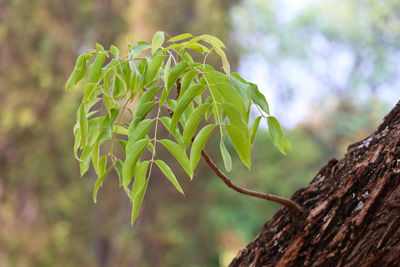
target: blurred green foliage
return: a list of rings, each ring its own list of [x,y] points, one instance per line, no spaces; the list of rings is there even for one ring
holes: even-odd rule
[[[119,192],[117,177],[112,177],[106,181],[98,204],[94,205],[91,196],[95,176],[92,171],[85,179],[79,179],[78,165],[73,158],[72,146],[73,142],[72,129],[79,100],[78,89],[65,94],[63,88],[77,55],[98,41],[105,45],[125,43],[127,35],[137,39],[149,39],[156,30],[165,30],[171,35],[187,32],[212,34],[221,38],[229,48],[232,34],[228,13],[232,5],[239,1],[131,0],[91,0],[69,1],[33,0],[8,0],[0,2],[0,250],[1,266],[223,266],[257,233],[278,207],[267,202],[242,196],[230,190],[202,163],[193,182],[182,182],[187,197],[178,196],[165,179],[153,179],[149,192],[144,201],[144,208],[133,230],[129,224],[128,199]],[[336,155],[350,142],[349,135],[354,140],[365,136],[381,117],[381,104],[372,102],[376,114],[366,113],[372,109],[361,110],[351,102],[340,101],[334,108],[320,112],[320,118],[299,126],[287,134],[293,148],[285,158],[270,145],[265,133],[261,132],[256,138],[253,154],[254,163],[250,173],[236,164],[240,159],[234,158],[232,180],[241,185],[252,189],[288,196],[309,181],[328,158]],[[358,21],[350,4],[343,5],[340,11],[347,15],[342,27],[334,22],[320,23],[317,17],[319,9],[307,11],[300,21],[304,30],[330,32],[331,38],[337,41],[352,37],[350,45],[359,44],[366,49],[353,48],[363,57],[371,61],[377,72],[376,84],[381,84],[392,55],[397,51],[398,4],[395,0],[378,2],[368,1],[364,3],[375,8],[365,13],[361,24],[354,29],[345,25]],[[235,31],[233,36],[239,32],[244,40],[248,37],[236,27],[249,25],[250,19],[260,19],[260,30],[284,29],[273,21],[279,15],[274,6],[254,10],[247,0],[240,8],[254,12],[234,21]],[[282,53],[276,54],[277,60],[298,51],[289,45]],[[239,57],[235,49],[227,50],[232,63]],[[366,80],[358,71],[350,81]],[[377,57],[369,58],[370,51],[377,51]],[[291,36],[287,33],[278,38],[286,40]],[[366,21],[372,30],[364,31]],[[289,33],[302,32],[298,27]],[[311,25],[324,26],[316,30]],[[324,8],[327,14],[332,8]],[[301,43],[293,40],[286,43]]]

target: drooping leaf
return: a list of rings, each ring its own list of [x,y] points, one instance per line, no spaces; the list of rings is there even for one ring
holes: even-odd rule
[[[190,167],[190,163],[185,151],[181,146],[174,142],[168,139],[163,139],[159,141],[177,160],[191,179],[193,177],[193,173]]]
[[[147,86],[152,83],[158,72],[164,59],[164,55],[159,55],[152,59],[152,60],[148,66],[144,81],[145,86]]]
[[[148,159],[137,164],[136,170],[134,175],[135,179],[132,186],[131,195],[131,199],[135,199],[134,198],[137,194],[145,182],[148,168],[150,161],[149,163]]]
[[[221,139],[220,142],[220,149],[224,164],[225,168],[228,172],[230,172],[232,168],[232,162],[231,157],[224,143],[223,139]]]
[[[262,117],[263,116],[260,116],[256,118],[251,129],[250,136],[250,145],[252,145],[257,131],[259,126],[260,121]]]
[[[225,126],[227,130],[233,145],[235,149],[241,160],[248,169],[250,169],[251,164],[250,157],[250,148],[249,146],[248,131],[247,134],[242,131],[235,126],[233,125],[227,125]]]
[[[285,151],[290,149],[290,145],[286,138],[284,136],[279,123],[277,119],[272,116],[268,116],[267,119],[268,127],[271,138],[274,145],[279,149],[281,153],[286,154],[286,152]]]
[[[91,152],[92,148],[88,146],[86,146],[83,150],[81,155],[80,158],[80,173],[82,177],[87,171],[89,169],[91,157]]]
[[[206,111],[210,109],[211,105],[210,103],[204,103],[196,108],[191,114],[188,119],[185,125],[183,133],[183,138],[185,146],[186,147],[188,147],[195,132],[200,122]]]
[[[193,35],[189,33],[184,33],[186,34],[181,34],[169,39],[168,42],[175,42],[183,40],[189,38],[193,37]]]
[[[111,169],[111,166],[110,168],[106,170],[107,160],[107,156],[101,156],[99,160],[99,169],[98,167],[99,172],[98,174],[99,176],[97,180],[96,181],[93,193],[93,200],[95,204],[97,201],[97,194],[100,186],[101,186],[104,179],[108,174]]]
[[[178,100],[173,116],[171,122],[171,126],[170,130],[172,131],[176,126],[180,119],[180,118],[188,104],[190,103],[195,96],[199,95],[205,90],[205,86],[201,85],[193,85],[183,93],[182,97]]]
[[[126,158],[123,164],[122,173],[122,185],[125,187],[130,183],[136,164],[150,140],[146,139],[142,139],[134,143],[130,143],[128,142],[126,149]]]
[[[144,103],[141,105],[136,107],[135,113],[134,114],[134,118],[133,123],[135,127],[139,122],[143,120],[152,109],[156,103],[155,101],[150,101],[145,103]]]
[[[164,74],[164,88],[167,88],[168,86],[168,82],[171,69],[170,70],[171,61],[171,57],[173,56],[169,56],[169,57],[166,64],[165,63]],[[164,91],[163,94],[164,96]],[[161,103],[163,103],[162,101]],[[166,96],[165,97],[166,99]]]
[[[198,75],[198,71],[194,69],[189,71],[182,77],[181,82],[181,92],[179,96],[180,98],[184,92],[189,88],[192,83],[193,79]]]
[[[156,164],[162,172],[167,178],[175,187],[180,193],[184,194],[184,193],[176,177],[170,168],[164,161],[160,160],[156,160],[155,162]]]
[[[164,39],[165,37],[164,32],[160,31],[159,31],[155,33],[152,39],[152,48],[151,52],[153,53],[159,49],[162,45],[164,43]]]
[[[153,120],[149,119],[147,119],[140,122],[136,125],[132,124],[134,123],[132,121],[128,129],[128,142],[130,142],[134,143],[138,140],[143,139],[147,134],[148,133],[152,123],[153,123]]]
[[[220,48],[220,47],[225,48],[225,46],[223,42],[218,38],[214,36],[208,35],[204,34],[206,35],[203,35],[199,36],[200,39],[212,45],[212,46]]]
[[[269,114],[269,106],[266,100],[264,95],[259,91],[257,85],[250,83],[250,92],[251,98],[255,104],[259,106],[262,110],[268,114]]]
[[[183,62],[178,63],[172,70],[168,78],[168,82],[166,90],[169,92],[169,91],[175,82],[178,78],[186,69],[189,66],[188,63],[183,61]]]
[[[132,205],[131,220],[131,221],[132,226],[134,222],[138,216],[139,212],[140,212],[140,208],[143,201],[144,196],[149,180],[147,180],[140,188],[133,198],[132,201],[133,201]]]
[[[185,148],[183,138],[178,128],[176,128],[171,132],[177,142],[183,149]],[[160,118],[160,120],[168,131],[170,128],[171,122],[171,118],[164,116]]]
[[[93,95],[92,91],[96,88],[96,84],[99,80],[101,76],[102,71],[102,67],[104,63],[106,56],[106,54],[102,52],[98,52],[100,53],[97,53],[95,59],[91,65],[89,67],[87,82],[87,83],[84,88],[84,93],[85,99],[90,98],[88,97],[93,97]]]
[[[98,141],[100,145],[106,141],[111,139],[112,137],[113,124],[116,118],[119,113],[119,110],[115,109],[111,109],[111,114],[106,116],[104,119],[101,124],[101,128]]]
[[[231,73],[230,79],[234,87],[242,98],[245,103],[246,103],[246,107],[248,107],[250,103],[251,100],[250,95],[250,87],[249,83],[242,78],[238,73]]]
[[[196,167],[201,157],[201,152],[204,148],[207,141],[212,131],[215,127],[217,125],[210,124],[201,129],[193,142],[190,153],[190,166],[193,172]]]
[[[85,107],[84,104],[81,104],[78,110],[78,117],[80,130],[81,136],[81,146],[84,148],[86,146],[88,135],[88,121],[86,115]]]
[[[76,84],[84,77],[86,73],[86,69],[87,55],[83,54],[81,54],[77,59],[74,69],[69,78],[65,86],[65,90],[67,90],[72,87]]]
[[[216,52],[221,58],[223,65],[223,69],[225,73],[229,76],[230,74],[230,65],[228,60],[226,56],[224,51],[220,48],[218,47],[216,47],[214,48]]]
[[[123,185],[122,184],[122,174],[123,162],[119,159],[118,158],[115,162],[115,166],[114,167],[117,172],[119,179],[119,186]]]

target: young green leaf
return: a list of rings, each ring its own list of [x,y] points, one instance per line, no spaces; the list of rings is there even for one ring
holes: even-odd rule
[[[241,160],[248,169],[250,169],[251,164],[250,157],[250,151],[248,133],[249,132],[245,133],[240,129],[233,125],[227,125],[225,126],[228,132],[233,145],[235,149]]]
[[[193,173],[190,167],[190,163],[185,151],[181,146],[174,142],[170,140],[166,139],[163,139],[159,141],[178,161],[189,176],[192,180],[193,174]]]
[[[259,126],[260,121],[262,117],[263,116],[260,116],[256,118],[251,129],[250,136],[250,146],[252,146],[255,136]]]
[[[171,126],[170,130],[171,132],[175,128],[179,121],[185,109],[195,96],[199,95],[205,90],[205,86],[201,85],[193,85],[183,93],[182,97],[178,100],[173,116],[172,115]]]
[[[113,132],[119,134],[124,135],[128,135],[128,129],[121,125],[114,125],[113,128]]]
[[[149,65],[148,66],[144,81],[145,86],[147,86],[151,84],[156,76],[159,70],[164,59],[164,55],[162,54],[153,58]]]
[[[198,75],[198,71],[195,69],[189,71],[182,77],[181,82],[181,91],[179,97],[181,97],[184,92],[189,88],[192,83],[194,78]]]
[[[250,96],[250,87],[249,83],[242,78],[238,73],[231,73],[230,79],[234,87],[239,94],[242,98],[245,103],[247,108],[250,104],[251,99]]]
[[[223,139],[221,139],[220,142],[220,149],[224,164],[225,168],[228,172],[230,172],[232,168],[232,162],[231,157],[224,143]]]
[[[138,216],[139,212],[140,212],[140,208],[143,201],[144,196],[149,180],[147,180],[140,188],[133,198],[132,201],[133,201],[132,205],[131,220],[131,221],[132,226],[134,222]]]
[[[152,109],[156,103],[155,101],[151,101],[144,103],[141,105],[136,107],[133,123],[134,125],[135,126],[147,116],[147,115]]]
[[[277,119],[272,116],[268,116],[267,119],[268,127],[273,144],[279,149],[281,153],[286,154],[285,150],[289,150],[290,149],[290,145],[289,143],[284,136],[279,123]]]
[[[128,52],[130,61],[131,60],[133,60],[137,59],[140,54],[144,51],[152,47],[151,46],[148,42],[142,41],[138,41],[135,46]]]
[[[164,32],[160,31],[159,31],[155,33],[152,39],[152,48],[151,53],[153,53],[159,49],[162,45],[164,43],[164,39],[165,37]]]
[[[84,76],[86,72],[86,67],[87,55],[83,54],[81,54],[77,59],[74,69],[69,78],[65,86],[65,90],[67,90],[72,87],[80,81]]]
[[[122,174],[123,162],[119,159],[118,158],[115,162],[115,166],[114,167],[118,175],[119,179],[119,186],[123,185],[122,184]]]
[[[100,51],[105,51],[104,47],[102,45],[98,43],[96,43],[96,48]]]
[[[186,147],[188,147],[195,132],[200,122],[206,111],[210,109],[211,105],[210,103],[204,103],[199,106],[192,112],[187,121],[184,128],[183,134],[183,138],[185,146]]]
[[[145,182],[148,168],[150,161],[149,163],[148,159],[137,164],[137,166],[135,170],[135,174],[134,175],[135,179],[132,186],[131,197],[131,199],[135,199],[134,198],[137,194]]]
[[[225,46],[223,42],[218,38],[214,36],[208,35],[200,35],[199,38],[215,47],[220,47],[225,48]]]
[[[204,148],[207,141],[212,131],[215,127],[216,125],[211,124],[206,126],[200,130],[195,139],[192,145],[192,147],[190,153],[190,165],[192,172],[195,169],[201,157],[201,152]]]
[[[81,155],[80,158],[80,173],[82,177],[87,171],[89,169],[91,157],[91,152],[92,148],[88,146],[86,146],[83,150]]]
[[[171,132],[177,142],[182,148],[183,149],[185,148],[183,139],[178,128],[176,128]],[[163,124],[165,128],[169,131],[171,123],[171,118],[164,116],[160,118],[160,120]]]
[[[140,122],[136,125],[133,124],[133,120],[131,123],[128,129],[128,141],[134,143],[138,140],[143,139],[147,134],[148,133],[152,123],[153,123],[153,120],[149,119],[147,119]]]
[[[119,50],[116,46],[112,45],[110,47],[110,51],[116,59],[117,57],[118,59],[119,54]]]
[[[98,174],[99,176],[97,180],[96,181],[93,193],[93,200],[95,204],[97,201],[97,193],[100,186],[101,186],[104,179],[108,174],[111,169],[111,166],[110,168],[106,170],[107,160],[107,156],[101,156],[99,160],[99,164],[98,169],[99,170]]]
[[[84,148],[86,145],[87,140],[88,136],[88,121],[86,115],[85,107],[84,104],[81,104],[78,110],[78,116],[79,124],[81,135],[81,146]]]
[[[171,58],[172,56],[170,55],[164,68],[164,88],[167,88],[168,84],[169,77],[171,69],[170,68],[171,62]]]
[[[142,139],[134,143],[130,143],[128,142],[126,149],[126,157],[122,170],[122,186],[127,187],[131,180],[136,164],[150,140],[146,139]]]
[[[172,70],[168,78],[167,90],[169,93],[169,91],[175,82],[178,78],[186,69],[189,66],[188,63],[183,61],[183,62],[178,63]]]
[[[84,93],[85,99],[93,95],[92,91],[96,88],[96,84],[99,80],[101,76],[102,68],[106,57],[105,53],[100,52],[96,54],[96,57],[92,64],[89,67],[87,82],[87,83],[84,88]]]
[[[268,114],[269,114],[269,107],[264,95],[259,91],[257,85],[250,83],[250,92],[251,98],[255,104],[259,106],[262,110]]]
[[[193,35],[189,33],[184,33],[186,34],[181,34],[169,39],[168,42],[175,42],[183,40],[189,38],[193,37]]]
[[[160,160],[156,160],[155,162],[156,164],[162,172],[167,178],[175,187],[180,193],[184,194],[184,193],[176,177],[170,168],[164,161]]]
[[[230,65],[228,60],[224,52],[221,48],[217,47],[214,47],[214,48],[216,52],[221,58],[223,65],[223,69],[225,73],[229,76],[230,74]]]

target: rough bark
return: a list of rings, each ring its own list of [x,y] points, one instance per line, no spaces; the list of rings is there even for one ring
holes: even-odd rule
[[[305,214],[293,214],[286,208],[281,208],[247,247],[239,252],[235,259],[231,262],[230,266],[365,266],[400,266],[400,101],[395,108],[385,117],[383,122],[375,132],[365,139],[349,146],[343,160],[331,159],[319,172],[308,187],[298,190],[291,199],[303,205],[306,210]]]

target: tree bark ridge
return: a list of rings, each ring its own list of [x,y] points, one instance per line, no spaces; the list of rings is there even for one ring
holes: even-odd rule
[[[391,112],[385,117],[383,122],[373,134],[361,141],[349,146],[344,158],[340,160],[332,159],[321,169],[317,175],[307,187],[299,190],[293,195],[292,200],[303,205],[307,212],[297,216],[289,212],[287,208],[281,208],[270,221],[265,224],[263,229],[251,243],[236,256],[229,266],[386,266],[400,266],[400,101]]]

